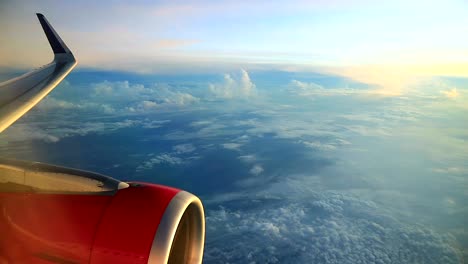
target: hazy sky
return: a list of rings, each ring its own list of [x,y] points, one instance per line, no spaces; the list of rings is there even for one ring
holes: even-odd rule
[[[79,66],[142,72],[213,71],[221,68],[276,69],[294,71],[323,70],[335,72],[363,81],[397,87],[401,81],[414,74],[468,76],[468,3],[462,0],[386,1],[349,0],[269,1],[258,0],[246,1],[111,1],[24,1],[0,0],[0,32],[2,36],[0,43],[0,67],[25,67],[38,66],[52,58],[48,46],[34,13],[43,12],[78,58]]]

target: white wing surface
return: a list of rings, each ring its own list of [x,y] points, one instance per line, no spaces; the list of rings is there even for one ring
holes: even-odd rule
[[[39,102],[61,82],[77,64],[74,56],[46,19],[42,14],[36,14],[54,53],[54,60],[50,63],[40,68],[8,81],[0,83],[0,133],[4,130],[27,112]]]

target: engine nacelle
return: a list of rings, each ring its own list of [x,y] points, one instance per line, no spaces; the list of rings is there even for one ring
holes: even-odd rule
[[[204,212],[201,201],[195,196],[187,192],[164,186],[145,183],[124,183],[103,175],[44,164],[18,161],[0,160],[0,263],[92,263],[202,263],[205,232]]]

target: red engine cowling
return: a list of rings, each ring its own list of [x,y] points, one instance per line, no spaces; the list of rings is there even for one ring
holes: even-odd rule
[[[7,263],[176,263],[202,263],[205,232],[204,212],[201,201],[195,196],[187,192],[164,186],[145,183],[124,183],[102,175],[37,163],[4,160],[0,160],[0,264]]]

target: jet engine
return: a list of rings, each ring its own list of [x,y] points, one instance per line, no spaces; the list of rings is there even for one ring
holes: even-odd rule
[[[193,194],[166,186],[135,182],[126,183],[100,174],[39,163],[0,159],[0,263],[151,263],[201,263],[203,254],[205,232],[204,211],[201,201]]]

